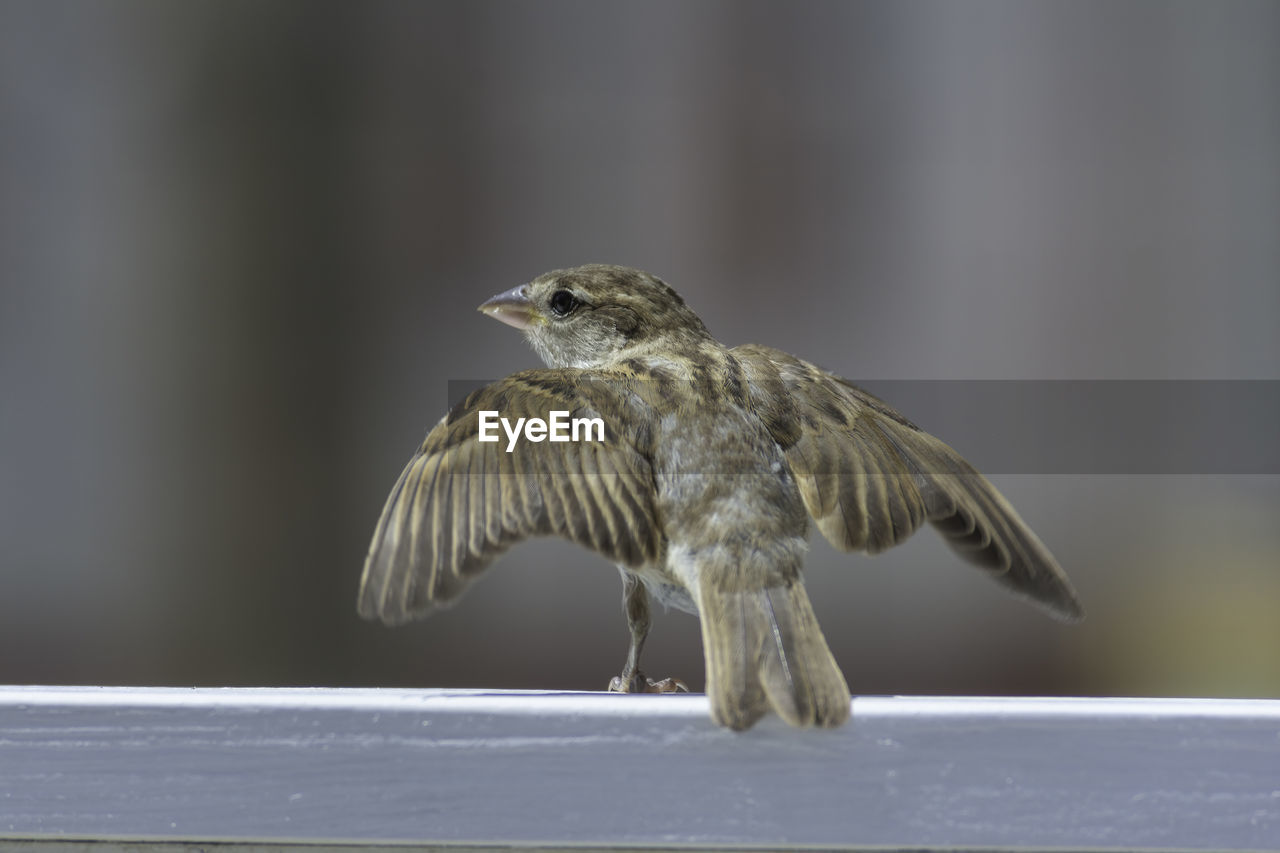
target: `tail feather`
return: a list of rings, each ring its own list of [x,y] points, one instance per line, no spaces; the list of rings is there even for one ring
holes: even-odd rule
[[[766,589],[737,592],[718,591],[703,582],[699,598],[707,673],[707,690],[714,720],[737,731],[751,727],[770,707],[791,725],[834,727],[846,721],[850,712],[850,695],[845,681],[823,637],[803,586],[798,582]]]

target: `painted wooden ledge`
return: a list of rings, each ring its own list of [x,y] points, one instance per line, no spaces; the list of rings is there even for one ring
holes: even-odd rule
[[[956,849],[1280,850],[1280,700],[1225,700],[856,697],[851,723],[836,731],[796,731],[770,717],[743,735],[712,726],[704,697],[442,690],[0,687],[0,842],[45,850],[216,843],[269,850],[283,845],[566,846],[593,848],[770,847]]]

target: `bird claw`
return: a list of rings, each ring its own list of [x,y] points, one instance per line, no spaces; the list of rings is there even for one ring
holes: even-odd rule
[[[621,676],[614,676],[608,687],[608,692],[621,693],[653,693],[657,694],[680,693],[689,693],[689,688],[681,680],[674,678],[666,678],[660,681],[654,681],[637,672],[629,681],[625,681]]]
[[[650,679],[646,679],[646,688],[644,692],[664,694],[671,693],[689,693],[690,691],[686,684],[678,679],[669,677],[659,681],[654,681]]]

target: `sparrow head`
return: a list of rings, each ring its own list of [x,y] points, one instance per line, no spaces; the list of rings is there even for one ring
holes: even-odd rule
[[[481,312],[521,330],[548,367],[598,368],[620,359],[639,355],[655,344],[668,348],[682,341],[710,337],[704,325],[674,290],[655,276],[639,270],[604,264],[594,264],[545,273],[532,281],[495,296],[478,307]]]

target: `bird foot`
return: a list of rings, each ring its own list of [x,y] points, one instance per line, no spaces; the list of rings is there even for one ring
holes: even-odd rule
[[[654,693],[658,694],[677,693],[689,693],[689,688],[681,680],[673,678],[667,678],[657,681],[647,678],[642,674],[638,672],[630,680],[624,680],[622,676],[615,676],[611,681],[608,687],[608,692],[625,693]]]

